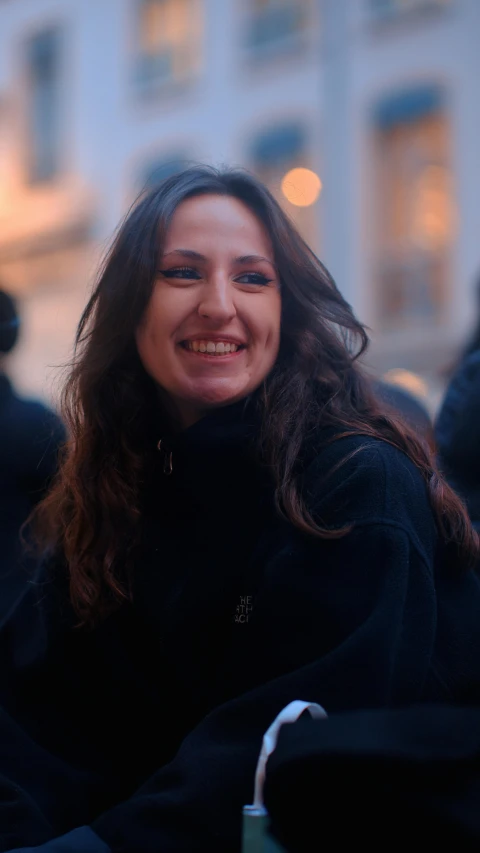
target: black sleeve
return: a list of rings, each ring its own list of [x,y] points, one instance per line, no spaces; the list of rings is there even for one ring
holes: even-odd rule
[[[408,849],[414,837],[417,849],[479,850],[480,838],[479,794],[480,790],[480,707],[421,704],[399,709],[363,710],[338,714],[317,721],[307,717],[282,727],[274,754],[269,759],[266,772],[265,799],[275,837],[281,838],[286,849],[301,853],[312,853],[312,840],[318,832],[318,812],[320,791],[322,831],[325,838],[335,837],[336,849],[345,850],[366,846],[370,853],[382,852],[394,826],[396,849]]]
[[[119,798],[116,786],[98,747],[104,725],[98,679],[91,677],[96,650],[93,636],[85,642],[72,627],[74,621],[67,598],[64,581],[56,578],[62,571],[55,561],[46,560],[29,580],[11,612],[0,621],[0,851],[8,850],[27,844],[37,845],[91,819]]]

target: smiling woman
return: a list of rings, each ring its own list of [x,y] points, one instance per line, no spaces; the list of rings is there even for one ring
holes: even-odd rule
[[[272,244],[263,225],[245,204],[232,197],[210,195],[191,198],[178,206],[166,235],[152,296],[136,333],[138,351],[144,367],[160,388],[165,403],[184,427],[191,425],[213,407],[227,405],[245,398],[259,386],[272,368],[277,358],[280,339],[281,300],[278,274],[275,267]]]
[[[7,712],[0,717],[1,852],[39,844],[42,851],[225,853],[240,850],[240,807],[252,800],[255,768],[264,733],[283,708],[298,699],[323,705],[328,714],[359,708],[384,708],[424,702],[480,701],[480,595],[478,574],[467,569],[477,559],[478,541],[462,504],[438,473],[428,447],[378,403],[357,361],[369,340],[328,273],[264,187],[247,173],[198,167],[170,177],[138,201],[120,229],[79,326],[75,361],[64,391],[64,411],[72,435],[57,479],[31,521],[42,557],[35,580],[0,628],[1,696]]]

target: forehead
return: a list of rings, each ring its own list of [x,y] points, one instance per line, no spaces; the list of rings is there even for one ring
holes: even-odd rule
[[[258,253],[272,255],[272,248],[270,239],[263,224],[244,203],[235,198],[217,195],[204,195],[185,200],[177,207],[165,236],[164,251],[168,252],[180,247],[200,250],[208,248],[230,248],[238,254]]]

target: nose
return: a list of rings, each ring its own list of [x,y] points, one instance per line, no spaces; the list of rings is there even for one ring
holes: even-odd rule
[[[236,309],[234,301],[234,289],[227,277],[220,276],[215,279],[206,282],[202,290],[201,297],[198,308],[199,315],[204,318],[209,319],[216,324],[225,324],[231,320],[236,315]]]

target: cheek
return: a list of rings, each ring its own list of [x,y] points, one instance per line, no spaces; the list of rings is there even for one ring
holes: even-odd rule
[[[250,324],[258,343],[270,352],[279,349],[281,329],[281,298],[279,292],[274,292],[263,303],[255,306],[253,311],[250,304],[249,309]]]
[[[190,288],[179,289],[158,286],[153,295],[145,317],[145,330],[147,338],[158,346],[168,348],[173,340],[177,338],[180,329],[184,326],[185,322],[195,308],[195,295]]]
[[[168,321],[169,315],[168,306],[163,305],[164,300],[160,300],[155,292],[154,293],[138,328],[136,335],[137,347],[144,350],[161,347],[163,343],[167,338],[169,334],[169,326]]]

